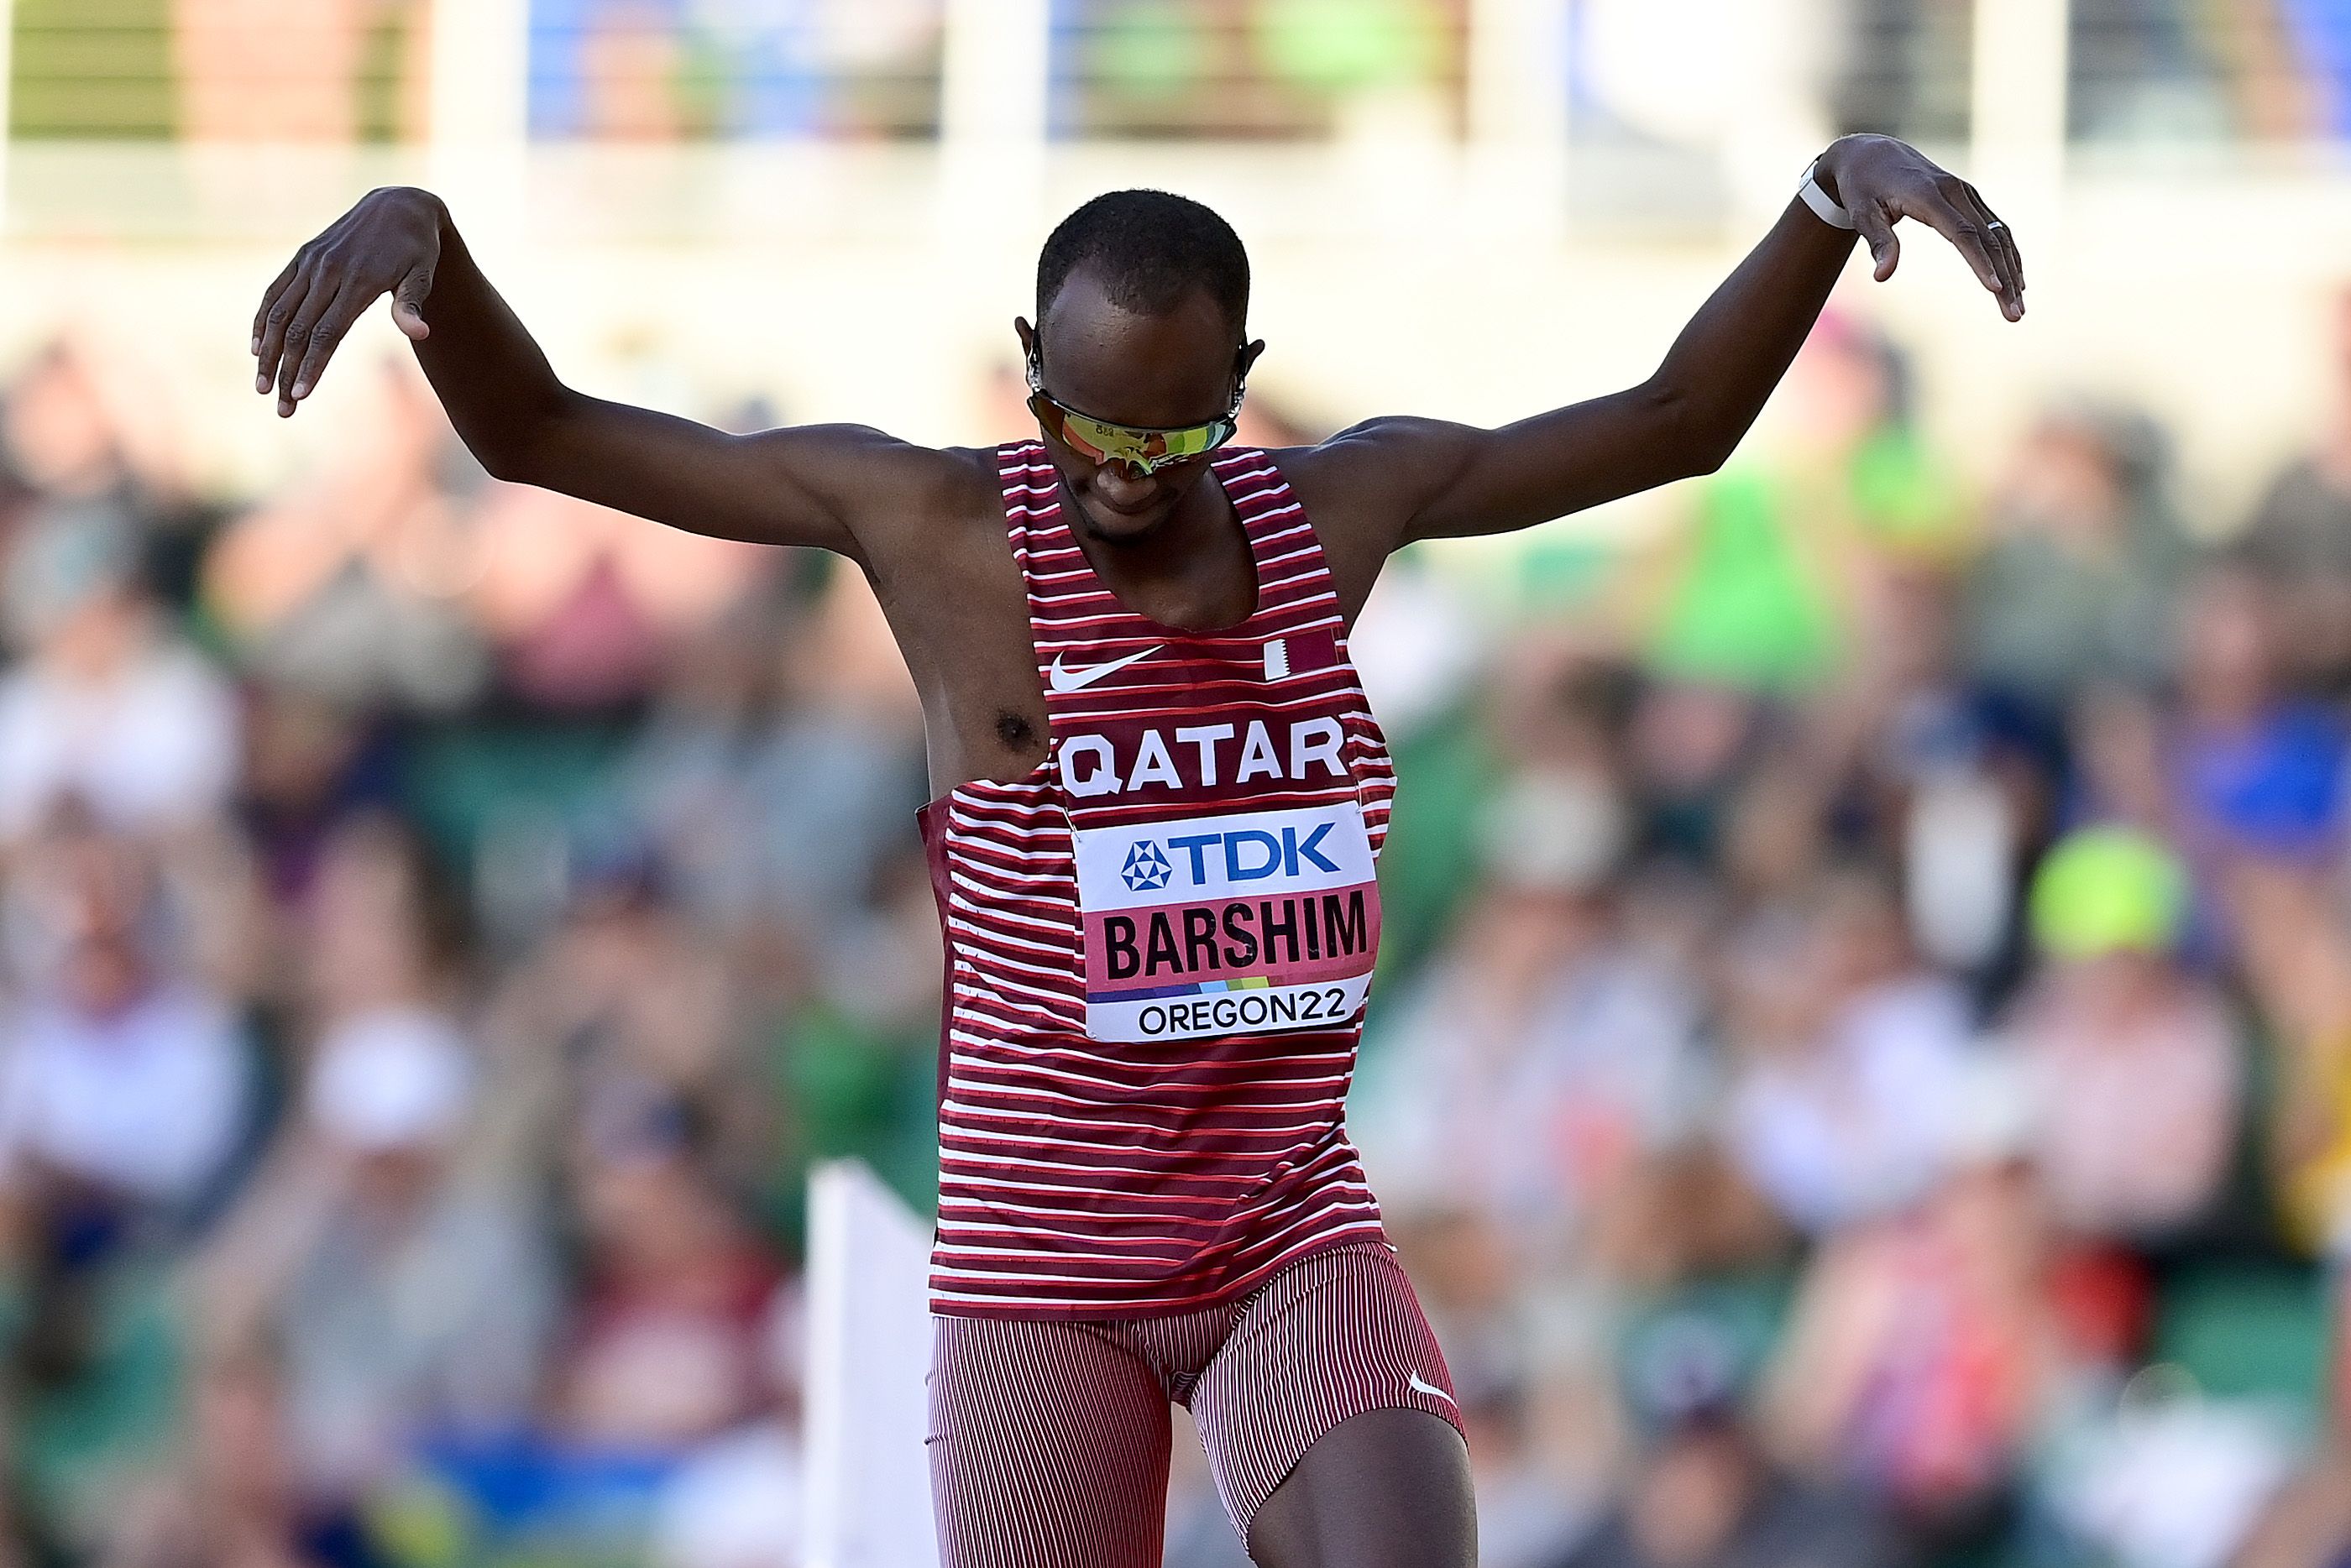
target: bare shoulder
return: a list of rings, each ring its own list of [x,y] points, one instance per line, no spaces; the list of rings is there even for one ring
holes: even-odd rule
[[[892,482],[877,488],[876,524],[883,526],[909,525],[920,530],[945,519],[965,522],[997,517],[1000,506],[1001,490],[995,452],[986,449],[923,447],[877,431],[864,431],[860,435],[867,444],[867,462],[892,469]]]
[[[863,425],[832,424],[778,428],[734,438],[751,449],[764,482],[829,514],[868,567],[939,537],[942,529],[994,516],[999,504],[993,454],[981,450],[930,448]]]
[[[1362,606],[1386,556],[1405,542],[1425,499],[1458,471],[1467,446],[1468,428],[1440,421],[1405,416],[1384,416],[1358,423],[1313,446],[1287,449],[1273,453],[1314,524],[1350,618]]]
[[[977,543],[991,557],[999,553],[1010,559],[1006,536],[1005,499],[998,450],[990,448],[952,448],[936,450],[935,455],[942,463],[933,477],[929,501],[915,532],[925,541],[935,541],[944,535],[961,543]]]
[[[875,471],[875,481],[856,502],[854,528],[868,571],[879,577],[909,584],[961,578],[1001,556],[1009,563],[997,452],[982,448],[924,448],[874,432],[864,432],[865,462]]]
[[[780,473],[837,492],[852,512],[899,513],[908,506],[952,507],[996,493],[992,454],[974,449],[941,449],[924,446],[871,427],[850,424],[818,424],[777,428],[734,438],[752,448]]]
[[[869,545],[861,562],[924,703],[934,778],[943,785],[970,778],[1022,776],[1038,763],[1047,727],[1021,570],[1013,553],[995,450],[957,448],[928,452],[894,513],[868,512]]]
[[[1428,493],[1447,482],[1467,460],[1478,432],[1470,427],[1441,420],[1399,415],[1375,417],[1345,429],[1315,446],[1287,450],[1276,454],[1310,509],[1320,499],[1330,500],[1364,525],[1377,528],[1384,520],[1402,522]]]

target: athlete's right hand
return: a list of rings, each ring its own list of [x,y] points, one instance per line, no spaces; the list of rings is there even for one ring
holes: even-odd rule
[[[266,291],[253,325],[250,351],[256,357],[256,392],[277,390],[277,412],[286,418],[315,389],[330,357],[355,319],[381,295],[392,294],[392,320],[410,339],[421,341],[430,334],[421,308],[431,293],[445,211],[438,198],[415,188],[388,187],[371,192],[328,229],[301,247]]]

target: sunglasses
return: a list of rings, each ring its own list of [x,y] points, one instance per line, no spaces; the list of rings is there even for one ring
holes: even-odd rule
[[[1032,352],[1026,366],[1030,408],[1046,434],[1093,462],[1122,465],[1134,477],[1146,477],[1169,467],[1205,457],[1232,440],[1238,430],[1238,416],[1245,392],[1245,383],[1237,378],[1232,401],[1225,415],[1202,424],[1177,428],[1138,428],[1099,420],[1061,403],[1044,390],[1040,361]]]

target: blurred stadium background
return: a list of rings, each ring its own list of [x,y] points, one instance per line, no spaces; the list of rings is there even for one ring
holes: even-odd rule
[[[2351,1236],[2351,5],[2325,0],[0,0],[0,1565],[785,1568],[798,1562],[801,1195],[812,1161],[857,1156],[919,1209],[930,1201],[936,936],[910,814],[925,794],[918,712],[862,583],[818,559],[707,543],[486,479],[456,444],[380,313],[291,424],[250,393],[246,322],[284,255],[376,182],[429,183],[574,384],[733,425],[849,418],[941,442],[1021,433],[1009,328],[1050,223],[1099,189],[1162,183],[1218,204],[1259,263],[1252,441],[1301,441],[1380,411],[1497,420],[1637,379],[1835,133],[1896,131],[1971,175],[2022,234],[2033,314],[2012,331],[1942,247],[1913,237],[1895,286],[1848,286],[1743,453],[1721,476],[1515,538],[1399,561],[1356,643],[1401,762],[1387,961],[1353,1108],[1368,1164],[1464,1389],[1491,1568],[1898,1563],[2300,1568],[2351,1551],[2335,1271]],[[1242,1562],[1196,1463],[1178,1459],[1169,1563]]]

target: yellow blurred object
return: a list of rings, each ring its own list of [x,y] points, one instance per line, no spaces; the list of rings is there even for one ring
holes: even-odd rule
[[[2301,1093],[2286,1096],[2284,1104],[2303,1120],[2299,1127],[2288,1127],[2281,1135],[2280,1202],[2285,1229],[2297,1245],[2313,1253],[2336,1253],[2351,1244],[2351,1024],[2308,1051]],[[2307,1153],[2294,1147],[2298,1131],[2310,1140]]]

